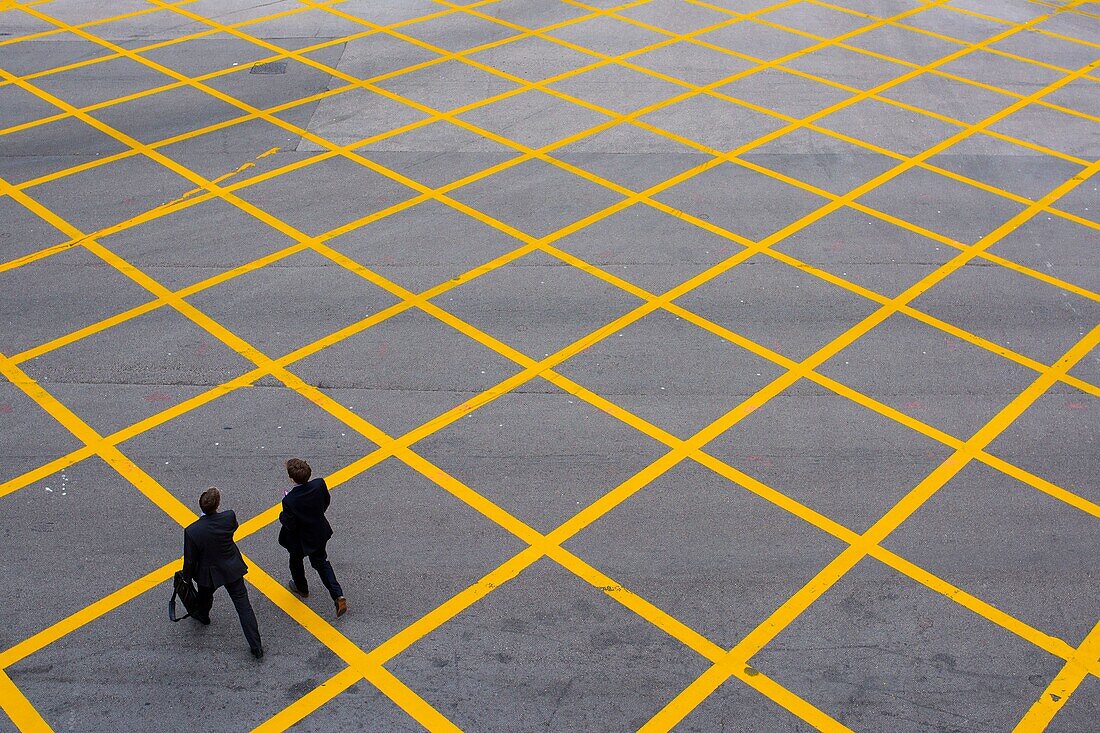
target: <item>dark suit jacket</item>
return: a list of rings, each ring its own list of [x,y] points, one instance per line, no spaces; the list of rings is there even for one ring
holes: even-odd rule
[[[324,548],[333,531],[324,514],[330,503],[329,491],[323,478],[316,478],[304,484],[297,485],[283,498],[280,519],[282,526],[279,536],[279,543],[291,551],[297,550],[306,555]]]
[[[240,579],[247,573],[247,567],[232,537],[238,525],[235,513],[227,510],[210,515],[204,515],[187,527],[184,533],[184,553],[183,576],[194,580],[198,585],[216,588]]]

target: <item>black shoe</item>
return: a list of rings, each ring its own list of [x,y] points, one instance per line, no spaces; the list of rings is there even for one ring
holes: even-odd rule
[[[287,582],[286,587],[295,595],[301,598],[308,598],[309,594],[308,589],[304,591],[300,590],[299,589],[294,581],[291,580]]]
[[[192,618],[195,620],[204,625],[210,625],[211,621],[208,615],[204,616],[194,615],[193,613]]]
[[[262,646],[255,648],[251,649],[251,654],[257,659],[262,659],[264,656],[264,650]]]

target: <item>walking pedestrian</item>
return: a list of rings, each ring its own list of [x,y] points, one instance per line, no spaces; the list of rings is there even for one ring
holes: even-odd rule
[[[200,495],[199,502],[203,515],[184,530],[184,559],[182,573],[185,580],[194,580],[197,586],[197,606],[191,615],[202,624],[209,625],[214,591],[224,585],[234,605],[252,654],[258,659],[264,656],[257,620],[250,602],[243,576],[249,571],[233,538],[234,533],[239,526],[234,511],[219,511],[221,495],[217,488],[211,486]]]
[[[303,561],[307,557],[334,601],[336,618],[347,612],[347,603],[327,555],[326,545],[333,533],[325,514],[330,502],[329,490],[323,478],[310,479],[312,473],[309,464],[302,459],[292,458],[286,464],[288,475],[295,485],[284,495],[280,520],[282,525],[279,535],[279,544],[288,550],[291,576],[288,586],[292,592],[304,598],[309,596]]]

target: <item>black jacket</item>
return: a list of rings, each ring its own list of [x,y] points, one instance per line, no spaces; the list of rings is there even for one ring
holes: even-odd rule
[[[304,484],[297,485],[283,498],[280,519],[282,526],[279,536],[279,543],[290,551],[297,550],[306,555],[324,548],[328,540],[333,534],[331,527],[324,515],[330,503],[329,491],[323,478],[316,478]]]
[[[198,585],[216,588],[240,579],[247,573],[247,567],[232,537],[238,525],[235,513],[227,510],[210,515],[204,515],[187,527],[184,532],[184,560],[182,572],[186,578],[193,579]]]

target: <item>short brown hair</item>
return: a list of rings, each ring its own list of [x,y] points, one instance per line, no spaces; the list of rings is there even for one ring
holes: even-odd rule
[[[199,505],[204,514],[212,514],[216,512],[220,504],[220,492],[218,488],[214,487],[210,487],[201,494],[199,500]]]
[[[285,462],[289,477],[296,483],[301,484],[309,480],[311,473],[311,468],[307,462],[298,458],[293,458]]]

